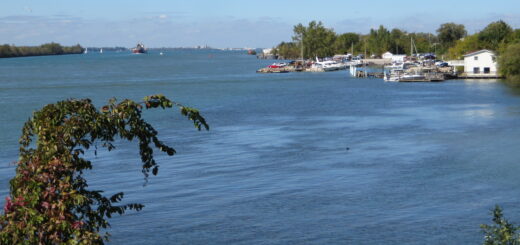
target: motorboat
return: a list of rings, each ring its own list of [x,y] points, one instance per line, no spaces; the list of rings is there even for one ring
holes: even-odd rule
[[[333,60],[329,60],[321,61],[316,57],[316,62],[314,62],[311,66],[311,71],[326,71],[324,72],[330,71],[334,71],[344,69],[346,69],[347,65],[346,64],[337,62]]]
[[[389,73],[385,73],[384,77],[384,81],[393,82],[399,82],[401,78],[404,74],[404,70],[400,69],[392,69]]]

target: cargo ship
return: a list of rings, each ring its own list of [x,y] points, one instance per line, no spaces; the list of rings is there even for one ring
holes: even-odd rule
[[[136,47],[134,48],[132,48],[132,53],[137,54],[143,54],[147,52],[144,45],[142,43],[138,43]]]

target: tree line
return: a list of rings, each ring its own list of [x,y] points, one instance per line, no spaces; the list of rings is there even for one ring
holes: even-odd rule
[[[5,44],[0,46],[0,58],[20,57],[29,56],[55,55],[72,54],[79,54],[84,52],[84,48],[78,44],[74,46],[63,46],[57,43],[52,42],[38,46],[17,46]]]
[[[362,34],[351,32],[338,34],[331,28],[326,28],[322,22],[312,21],[306,26],[300,23],[293,28],[294,35],[291,42],[282,42],[275,47],[275,54],[286,59],[307,58],[324,57],[348,53],[374,55],[379,56],[388,51],[394,54],[403,54],[410,55],[416,51],[420,53],[434,53],[439,57],[443,56],[447,59],[460,59],[462,55],[468,52],[480,49],[490,49],[502,54],[510,43],[520,43],[520,29],[514,29],[503,20],[491,23],[480,32],[469,35],[464,25],[453,23],[443,23],[434,33],[418,32],[409,32],[396,28],[390,30],[382,25],[375,29],[370,29],[369,34]],[[410,44],[413,39],[414,45]]]

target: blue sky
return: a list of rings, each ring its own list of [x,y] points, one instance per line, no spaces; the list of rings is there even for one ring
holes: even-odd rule
[[[464,24],[470,33],[483,29],[489,22],[502,19],[515,28],[520,28],[520,0],[505,0],[485,1],[481,0],[423,1],[395,0],[391,1],[375,0],[356,1],[344,0],[327,0],[323,1],[311,0],[240,0],[119,0],[2,0],[0,11],[0,42],[19,45],[35,45],[52,41],[68,45],[79,43],[85,46],[131,46],[140,41],[151,47],[170,47],[204,45],[216,47],[270,47],[282,41],[290,41],[293,26],[299,23],[307,23],[312,20],[321,20],[325,25],[340,33],[347,32],[367,33],[370,28],[375,28],[381,24],[389,28],[395,27],[410,31],[435,32],[441,23],[452,22]]]

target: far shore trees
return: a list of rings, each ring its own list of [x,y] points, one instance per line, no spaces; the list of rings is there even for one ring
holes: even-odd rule
[[[84,52],[84,48],[79,45],[72,46],[68,47],[66,46],[62,46],[57,43],[49,43],[38,46],[17,46],[5,44],[0,46],[0,58],[22,57],[29,56],[57,55],[70,54],[79,54]]]
[[[446,50],[453,45],[455,41],[459,40],[467,35],[467,32],[464,25],[460,24],[456,24],[452,22],[448,23],[445,23],[440,26],[437,30],[437,36],[441,45],[442,45],[443,50]]]
[[[331,29],[325,28],[321,22],[311,21],[307,27],[306,27],[301,24],[296,25],[293,29],[294,33],[293,40],[296,43],[297,47],[301,49],[301,45],[303,45],[303,56],[306,58],[311,58],[317,56],[322,57],[334,55],[334,43],[336,39],[336,33]]]
[[[464,25],[450,22],[441,24],[435,33],[409,32],[396,28],[389,30],[382,25],[375,29],[370,29],[368,34],[362,34],[350,32],[339,34],[323,26],[321,22],[312,21],[306,26],[299,24],[294,27],[294,34],[292,42],[281,42],[275,49],[275,53],[284,59],[296,59],[301,57],[301,46],[303,42],[303,54],[305,58],[323,57],[346,53],[363,54],[366,49],[367,55],[379,56],[388,51],[395,54],[412,54],[411,45],[412,40],[419,53],[435,53],[438,57],[446,59],[461,59],[463,54],[480,49],[489,49],[501,54],[509,43],[520,42],[520,29],[513,30],[508,24],[501,20],[491,23],[480,32],[469,35]]]
[[[501,20],[499,21],[490,23],[486,28],[479,33],[478,37],[481,44],[483,48],[494,50],[499,50],[500,46],[511,40],[507,40],[513,32],[513,30],[508,24]]]

